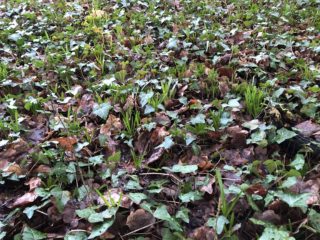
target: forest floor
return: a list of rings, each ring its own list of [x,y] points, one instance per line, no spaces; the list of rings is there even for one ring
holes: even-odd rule
[[[75,1],[57,0],[7,0],[0,3],[0,239],[30,240],[49,239],[81,240],[88,239],[164,239],[168,240],[257,239],[320,239],[320,172],[319,168],[320,116],[320,0],[277,1],[273,0],[144,0]]]

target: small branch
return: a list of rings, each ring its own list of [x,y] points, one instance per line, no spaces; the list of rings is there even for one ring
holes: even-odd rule
[[[182,183],[183,181],[174,175],[173,174],[165,173],[160,173],[153,172],[149,173],[141,173],[138,175],[154,175],[165,176],[170,177],[176,180],[177,182]]]
[[[122,236],[122,237],[126,237],[142,230],[152,226],[158,223],[163,222],[161,221],[157,221],[157,222],[149,224],[145,226],[130,232]]]

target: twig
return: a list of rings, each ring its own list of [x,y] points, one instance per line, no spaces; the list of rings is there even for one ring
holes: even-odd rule
[[[174,175],[173,174],[165,173],[160,173],[152,172],[150,173],[141,173],[138,175],[154,175],[167,176],[171,177],[180,183],[184,182],[183,181]]]
[[[125,237],[131,235],[144,229],[154,225],[163,221],[162,220],[152,223],[140,228],[130,232],[122,236],[123,237]]]

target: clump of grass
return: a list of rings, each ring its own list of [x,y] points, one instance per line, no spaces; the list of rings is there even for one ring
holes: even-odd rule
[[[140,124],[141,122],[141,118],[140,113],[138,110],[134,110],[131,108],[127,110],[122,114],[122,118],[125,130],[124,132],[126,136],[131,137],[133,137],[137,128]]]
[[[4,80],[8,75],[8,72],[7,67],[4,63],[0,63],[0,80]]]
[[[264,96],[264,95],[263,91],[259,89],[256,86],[250,85],[246,88],[245,94],[244,92],[245,98],[245,100],[246,108],[248,112],[252,117],[256,118],[261,112],[263,108]]]
[[[217,130],[218,130],[221,124],[219,123],[221,123],[221,119],[223,111],[221,109],[217,111],[211,111],[210,114],[212,122],[212,124],[216,131]]]

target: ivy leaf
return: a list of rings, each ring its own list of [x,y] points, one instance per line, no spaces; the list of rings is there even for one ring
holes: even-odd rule
[[[170,38],[168,42],[167,47],[169,49],[176,49],[177,48],[177,44],[178,42],[176,38]]]
[[[109,112],[112,108],[112,107],[110,103],[103,103],[101,104],[100,104],[94,107],[93,112],[93,114],[98,116],[104,120],[106,120],[108,116]]]
[[[190,121],[190,122],[192,125],[201,124],[201,123],[203,124],[207,123],[205,121],[205,115],[203,114],[199,114],[196,116],[191,118]]]
[[[102,214],[100,213],[94,213],[90,215],[88,219],[88,222],[92,223],[103,222],[104,219]]]
[[[183,207],[182,206],[178,212],[177,211],[176,218],[178,218],[185,222],[185,223],[189,223],[190,222],[188,214],[189,214],[190,210],[187,208]]]
[[[303,169],[305,163],[305,159],[303,154],[298,154],[300,153],[296,154],[295,158],[294,159],[290,164],[290,166],[296,168],[294,169],[299,170]]]
[[[84,208],[86,209],[82,209],[76,210],[76,214],[81,218],[88,219],[91,215],[95,213],[95,211],[91,208]]]
[[[194,134],[188,133],[187,132],[185,141],[187,146],[193,142],[195,139],[196,141],[196,136],[192,135]]]
[[[87,239],[87,235],[83,232],[74,232],[74,229],[73,232],[69,232],[64,238],[64,240],[85,240]]]
[[[286,140],[290,139],[297,135],[298,134],[294,132],[286,129],[287,128],[282,128],[278,130],[277,129],[277,134],[274,139],[278,144],[279,144],[285,141]]]
[[[286,203],[291,207],[298,207],[302,209],[302,210],[306,210],[307,206],[307,201],[310,196],[310,193],[294,194],[289,193],[285,193],[281,191],[279,191],[275,193],[275,196],[279,198],[281,200]]]
[[[61,212],[62,212],[65,206],[70,199],[71,197],[71,195],[69,191],[62,191],[60,187],[54,187],[50,192],[55,198],[56,202],[56,206],[60,213]]]
[[[140,104],[142,108],[147,104],[149,100],[153,97],[154,93],[151,91],[150,91],[147,93],[141,92],[139,96],[140,98]]]
[[[157,208],[153,215],[154,215],[155,218],[166,221],[169,223],[169,227],[173,229],[173,230],[182,231],[182,230],[179,224],[174,218],[170,216],[165,205],[161,205],[161,206]]]
[[[198,191],[191,191],[185,194],[180,195],[179,198],[183,203],[186,203],[194,201],[201,200],[202,198],[202,194]]]
[[[292,186],[297,183],[297,178],[293,176],[292,177],[288,177],[281,185],[281,188],[287,188],[287,189],[291,187]]]
[[[217,217],[219,218],[209,218],[207,222],[207,226],[214,228],[217,232],[217,234],[221,234],[223,231],[225,225],[229,223],[228,219],[225,216],[221,215],[219,216]]]
[[[263,232],[259,239],[260,240],[295,240],[295,238],[291,237],[290,236],[289,232],[285,230],[279,229],[275,227],[271,226],[273,227],[266,227]]]
[[[46,234],[39,231],[31,228],[27,226],[23,229],[22,238],[24,240],[36,240],[47,239],[47,235]]]
[[[146,195],[142,193],[129,193],[129,198],[136,204],[140,204],[142,200],[144,200],[148,198],[147,195]]]
[[[88,238],[88,239],[92,239],[102,235],[104,233],[111,227],[114,221],[115,220],[111,220],[107,221],[94,227],[91,233]]]
[[[319,233],[320,233],[320,214],[314,210],[312,209],[311,208],[308,214],[308,218],[311,226]]]
[[[22,38],[21,34],[17,33],[14,33],[10,35],[9,34],[8,39],[13,41],[16,42]]]
[[[104,155],[98,155],[96,156],[90,157],[88,160],[89,162],[93,164],[94,167],[95,165],[103,163],[104,159]]]
[[[157,149],[162,147],[166,149],[170,149],[174,144],[174,143],[171,136],[166,136],[164,140],[161,144],[154,148]]]
[[[175,165],[171,168],[171,169],[167,167],[163,167],[163,169],[167,170],[172,172],[185,174],[190,173],[192,173],[198,170],[198,166],[196,165],[183,165],[177,164]]]
[[[169,214],[165,205],[160,205],[162,206],[158,207],[154,213],[154,217],[159,219],[161,220],[170,221],[172,218],[170,214]]]

